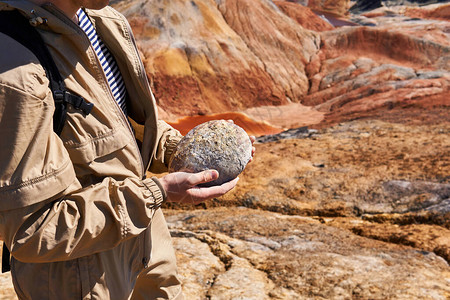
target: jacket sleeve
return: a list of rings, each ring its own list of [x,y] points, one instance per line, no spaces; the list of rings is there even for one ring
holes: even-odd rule
[[[153,158],[152,163],[150,167],[150,172],[159,173],[166,172],[170,161],[171,157],[175,151],[178,143],[182,137],[178,130],[175,129],[162,120],[158,120],[158,132],[159,136],[156,152]]]
[[[116,181],[111,178],[105,178],[101,183],[60,197],[55,200],[51,199],[22,208],[0,212],[1,223],[0,227],[5,241],[13,256],[20,261],[25,262],[37,263],[68,260],[111,249],[124,240],[138,235],[148,227],[154,213],[162,201],[162,194],[153,179],[141,180],[129,178],[123,181]]]
[[[0,72],[0,233],[14,257],[20,261],[37,263],[67,260],[111,249],[122,241],[138,235],[148,227],[155,211],[163,200],[163,194],[155,179],[124,178],[119,181],[107,176],[99,182],[83,188],[77,178],[68,153],[59,137],[52,131],[52,119],[54,106],[47,80],[41,81],[43,69],[39,66],[30,64],[25,74],[17,74],[20,70]]]

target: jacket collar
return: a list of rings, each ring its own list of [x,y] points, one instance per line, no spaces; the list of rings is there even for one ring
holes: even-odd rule
[[[46,30],[61,34],[78,34],[82,32],[80,28],[58,8],[54,5],[50,3],[46,3],[40,6],[26,0],[0,0],[0,10],[8,10],[17,9],[30,20],[37,19],[35,18],[39,17],[46,21],[43,23],[37,23],[37,27],[42,30]]]

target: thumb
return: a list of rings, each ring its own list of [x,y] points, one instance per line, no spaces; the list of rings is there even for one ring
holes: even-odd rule
[[[193,174],[189,177],[188,181],[191,186],[196,186],[196,185],[208,182],[215,180],[219,177],[219,175],[218,171],[214,170],[207,170]]]

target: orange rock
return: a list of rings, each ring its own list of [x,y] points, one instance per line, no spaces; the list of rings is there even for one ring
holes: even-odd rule
[[[181,118],[174,122],[167,122],[172,126],[178,130],[184,135],[188,132],[193,128],[198,125],[211,120],[233,120],[235,124],[243,128],[249,135],[253,135],[258,136],[262,135],[278,133],[284,130],[282,128],[274,126],[262,121],[257,121],[251,118],[245,114],[241,113],[228,112],[228,113],[215,114],[198,116],[186,117]]]
[[[325,20],[321,18],[317,15],[309,8],[296,3],[285,1],[273,1],[283,12],[305,28],[316,31],[322,31],[331,30],[335,27],[329,23]]]
[[[350,5],[350,1],[348,0],[338,0],[340,1],[332,0],[309,0],[308,2],[308,6],[313,9],[326,12],[336,14],[334,15],[344,16],[348,14],[348,10]]]
[[[370,20],[375,26],[349,26],[333,29],[310,9],[292,1],[275,1],[276,6],[262,0],[192,1],[145,2],[133,0],[120,2],[115,6],[127,16],[135,31],[147,73],[159,107],[160,116],[184,132],[215,114],[234,113],[245,112],[251,119],[242,119],[250,134],[259,135],[300,126],[325,126],[354,118],[383,117],[409,122],[414,113],[424,115],[413,119],[423,121],[432,120],[431,115],[419,108],[433,107],[430,111],[437,114],[436,120],[443,120],[449,105],[450,40],[447,34],[448,22],[432,20],[414,20],[402,14],[413,9],[383,7],[376,11]],[[310,7],[334,22],[347,22],[336,6],[345,7],[349,1],[309,1]],[[446,16],[448,5],[427,6],[427,14]],[[193,117],[177,121],[184,116]],[[220,115],[212,118],[224,118]]]
[[[405,15],[415,18],[432,19],[450,21],[450,4],[446,4],[442,5],[438,5],[438,6],[431,5],[428,7],[421,8],[415,7],[410,7],[406,8]]]
[[[288,104],[290,100],[298,103],[308,91],[308,79],[305,73],[305,67],[313,54],[317,51],[318,43],[316,34],[303,28],[287,16],[274,9],[271,3],[258,0],[234,1],[225,1],[217,5],[202,0],[169,2],[153,2],[142,5],[142,0],[126,1],[115,5],[130,21],[134,29],[152,87],[162,114],[173,117],[198,115],[228,111],[237,111],[255,106]]]

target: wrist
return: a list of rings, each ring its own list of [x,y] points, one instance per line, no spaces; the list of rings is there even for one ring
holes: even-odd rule
[[[154,176],[150,178],[153,180],[160,190],[162,195],[163,201],[163,202],[166,201],[167,197],[167,192],[164,184],[161,180]]]
[[[165,199],[164,198],[163,190],[162,190],[153,178],[147,178],[142,181],[142,182],[145,187],[150,193],[149,197],[145,199],[148,203],[145,205],[150,208],[155,208],[155,209],[161,206]]]

